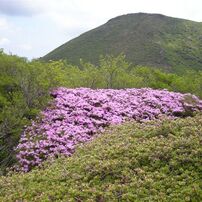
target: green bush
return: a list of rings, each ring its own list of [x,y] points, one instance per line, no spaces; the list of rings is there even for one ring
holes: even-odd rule
[[[63,86],[71,88],[82,87],[95,88],[112,88],[116,89],[127,88],[134,88],[149,87],[159,89],[166,88],[172,91],[187,93],[192,93],[202,98],[202,71],[185,71],[183,75],[178,75],[164,72],[159,69],[151,68],[147,67],[133,66],[127,62],[122,54],[115,57],[111,56],[100,57],[100,63],[96,66],[82,60],[79,67],[71,65],[64,61],[41,62],[37,60],[29,61],[25,58],[21,58],[16,56],[8,55],[0,51],[0,175],[4,173],[6,168],[12,166],[15,161],[15,154],[14,149],[18,142],[20,136],[23,131],[25,125],[28,125],[32,119],[36,117],[41,109],[45,107],[50,99],[50,90],[58,86]]]
[[[202,127],[202,115],[198,115],[194,117],[183,119],[169,120],[165,117],[159,120],[143,123],[130,122],[123,125],[109,128],[103,135],[99,136],[93,141],[85,145],[81,145],[73,156],[69,158],[65,158],[61,157],[54,161],[48,161],[42,167],[25,174],[20,173],[0,178],[0,201],[94,201],[174,201],[178,202],[183,201],[193,201],[197,202],[202,200],[201,182],[202,154],[201,141]]]
[[[66,76],[65,76],[63,68],[64,66],[62,62],[43,63],[36,61],[28,62],[26,59],[15,56],[9,56],[0,51],[0,175],[5,173],[7,167],[12,166],[15,161],[15,156],[14,147],[17,146],[18,142],[20,136],[23,131],[24,126],[30,123],[31,119],[34,119],[40,110],[41,109],[46,106],[47,103],[50,99],[49,95],[49,91],[53,88],[58,86],[65,85]]]

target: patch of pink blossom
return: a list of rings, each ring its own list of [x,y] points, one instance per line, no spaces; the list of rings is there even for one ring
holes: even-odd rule
[[[51,92],[54,99],[53,103],[47,109],[42,112],[40,117],[33,121],[31,126],[27,127],[23,134],[17,147],[17,158],[19,162],[19,169],[23,171],[28,171],[33,167],[39,165],[50,156],[55,157],[61,154],[69,156],[75,151],[75,146],[81,143],[91,141],[95,134],[104,130],[104,128],[112,124],[119,124],[127,120],[133,119],[139,121],[155,119],[164,114],[171,117],[180,116],[185,116],[194,111],[202,111],[202,101],[195,96],[189,94],[194,102],[192,103],[186,103],[184,94],[172,92],[165,90],[155,90],[147,88],[139,89],[124,89],[120,90],[104,89],[95,90],[84,88],[73,89],[59,88]]]

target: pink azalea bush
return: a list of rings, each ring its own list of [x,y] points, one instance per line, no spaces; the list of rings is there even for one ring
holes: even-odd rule
[[[16,149],[17,151],[17,158],[19,162],[19,169],[23,171],[28,171],[33,167],[41,164],[46,159],[49,157],[56,157],[62,154],[70,157],[75,150],[75,146],[81,143],[91,141],[95,134],[104,130],[104,128],[112,124],[119,124],[127,120],[133,119],[139,121],[155,119],[164,114],[170,117],[185,116],[195,111],[202,111],[202,101],[195,96],[172,92],[165,90],[153,90],[148,88],[138,89],[124,89],[120,90],[104,89],[94,90],[86,88],[71,89],[63,88],[58,88],[52,92],[54,100],[48,108],[42,112],[40,117],[33,121],[31,126],[27,127],[21,137],[20,142]]]

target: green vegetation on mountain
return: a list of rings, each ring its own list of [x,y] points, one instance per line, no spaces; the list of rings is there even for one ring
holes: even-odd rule
[[[100,55],[107,55],[107,54],[116,56],[122,53],[126,55],[126,59],[134,65],[139,65],[157,67],[162,68],[166,71],[173,72],[183,72],[186,68],[198,70],[202,70],[202,23],[181,19],[173,18],[158,14],[152,14],[139,13],[135,14],[130,14],[117,17],[110,20],[105,24],[87,32],[57,48],[42,58],[44,61],[64,59],[73,64],[80,65],[80,59],[90,62],[94,64],[98,64]]]
[[[202,201],[202,113],[186,113],[193,117],[186,117],[182,116],[176,119],[160,116],[158,120],[152,121],[131,121],[118,126],[110,126],[102,135],[97,134],[91,143],[80,144],[72,156],[68,158],[58,155],[58,159],[49,159],[41,165],[28,173],[13,172],[16,162],[16,147],[24,130],[33,123],[41,110],[50,107],[51,98],[50,93],[53,89],[63,86],[69,88],[85,87],[95,89],[116,89],[149,87],[155,89],[166,89],[177,92],[194,94],[202,99],[202,23],[155,14],[136,13],[120,16],[109,20],[106,24],[87,32],[57,48],[39,60],[29,61],[25,58],[5,54],[0,48],[0,201],[4,202],[15,201],[94,201],[98,202],[117,201],[174,201],[179,202],[190,201],[197,202]],[[190,96],[186,96],[188,104],[196,104]]]
[[[5,177],[0,177],[0,201],[4,202],[15,201],[97,201],[101,202],[108,201],[173,201],[181,202],[188,201],[198,202],[202,200],[201,182],[202,178],[201,172],[202,164],[202,149],[201,145],[202,131],[202,116],[198,115],[191,118],[173,120],[169,120],[164,117],[160,120],[143,123],[130,122],[116,127],[111,127],[102,135],[91,142],[77,148],[76,152],[71,158],[59,158],[58,160],[46,162],[42,167],[25,174],[20,173]]]
[[[0,51],[0,175],[4,174],[6,169],[15,163],[15,153],[14,149],[18,143],[21,134],[25,125],[29,125],[32,119],[34,119],[41,109],[45,107],[50,98],[49,93],[51,89],[59,86],[63,86],[71,88],[79,87],[98,88],[111,88],[115,89],[126,88],[133,88],[150,87],[156,89],[162,89],[166,88],[172,91],[176,91],[184,93],[192,93],[202,98],[202,72],[192,70],[184,72],[182,75],[177,75],[163,72],[155,68],[141,67],[132,68],[122,55],[115,57],[108,56],[101,59],[98,66],[82,62],[80,67],[70,65],[61,61],[51,62],[47,63],[43,62],[35,61],[30,62],[23,58],[7,55]]]
[[[52,63],[48,64],[42,63],[36,61],[28,62],[25,58],[21,58],[16,56],[9,56],[0,51],[0,175],[4,173],[6,168],[12,165],[15,161],[15,154],[14,149],[17,145],[21,134],[24,128],[24,126],[30,123],[32,119],[34,119],[41,109],[45,107],[49,99],[49,90],[54,87],[58,86],[63,85],[64,78],[62,79],[63,72],[61,66],[57,66],[57,62]]]

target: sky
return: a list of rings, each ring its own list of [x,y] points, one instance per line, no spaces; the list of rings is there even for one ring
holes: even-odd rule
[[[145,12],[146,13],[159,13],[169,16],[187,19],[202,22],[202,0],[0,0],[0,49],[3,49],[5,53],[16,54],[31,59],[41,57],[57,47],[70,40],[89,30],[105,23],[110,19],[117,16],[129,13]]]

